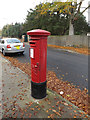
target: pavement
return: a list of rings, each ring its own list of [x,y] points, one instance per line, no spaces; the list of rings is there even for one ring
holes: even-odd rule
[[[50,118],[54,119],[59,118],[65,119],[63,118],[76,118],[87,119],[88,115],[86,115],[84,111],[80,110],[79,108],[63,98],[63,97],[59,95],[55,92],[49,89],[47,89],[47,95],[45,98],[41,99],[34,99],[31,95],[31,80],[28,76],[27,74],[26,74],[18,68],[13,66],[10,62],[0,55],[0,76],[3,76],[1,77],[0,78],[0,113],[0,117],[6,120],[7,117],[7,119],[18,118],[24,118],[28,119],[33,118],[38,119],[40,118],[45,119]]]

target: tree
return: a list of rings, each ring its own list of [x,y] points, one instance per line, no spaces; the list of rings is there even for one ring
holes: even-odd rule
[[[74,23],[74,34],[77,35],[83,34],[87,34],[89,28],[88,24],[85,19],[84,15],[80,15],[80,16]]]
[[[5,25],[2,30],[2,37],[7,37],[8,35],[7,28],[8,30],[8,25]]]
[[[15,23],[15,25],[11,24],[8,24],[3,27],[2,32],[2,36],[5,37],[16,37],[21,38],[23,32],[22,28],[22,24],[18,23]]]
[[[54,12],[54,13],[51,14],[51,11],[46,12],[45,14],[41,14],[40,12],[42,7],[42,4],[39,4],[39,6],[38,4],[34,10],[32,9],[29,10],[27,16],[26,15],[26,20],[24,24],[23,25],[23,31],[25,35],[27,31],[34,29],[44,29],[50,31],[52,35],[65,35],[69,34],[69,14],[64,13],[60,14],[58,11],[58,14]],[[85,34],[87,32],[88,28],[88,26],[84,16],[83,15],[79,15],[81,16],[74,22],[75,34],[83,34],[83,33]]]
[[[38,9],[31,10],[31,8],[29,12],[28,10],[28,16],[27,14],[26,20],[24,24],[24,31],[26,31],[39,28],[40,29],[44,29],[49,31],[54,35],[62,35],[66,34],[66,30],[69,26],[68,25],[69,20],[68,22],[68,15],[66,16],[64,15],[60,17],[58,14],[52,14],[51,16],[49,12],[43,15],[40,14],[37,10]]]
[[[68,16],[66,15],[68,15],[69,19],[69,35],[74,35],[74,25],[75,21],[77,21],[82,14],[90,7],[90,5],[87,7],[80,13],[80,9],[82,4],[84,0],[81,0],[79,3],[75,2],[71,2],[73,1],[69,2],[68,1],[66,2],[54,2],[50,3],[50,2],[43,3],[40,5],[36,6],[36,10],[42,15],[47,13],[50,12],[50,14],[55,14],[55,13],[59,15],[59,16],[64,15]]]

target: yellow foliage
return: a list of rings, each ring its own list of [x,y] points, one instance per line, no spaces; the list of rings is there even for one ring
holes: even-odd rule
[[[72,8],[77,8],[73,6],[72,7],[71,2],[74,0],[67,0],[67,2],[54,2],[52,5],[50,2],[44,3],[46,4],[42,3],[42,4],[43,5],[36,8],[40,9],[40,13],[43,14],[47,14],[47,11],[50,10],[51,11],[50,15],[52,15],[53,12],[55,12],[59,11],[59,13],[66,13],[67,15],[67,13],[71,15],[70,10]]]

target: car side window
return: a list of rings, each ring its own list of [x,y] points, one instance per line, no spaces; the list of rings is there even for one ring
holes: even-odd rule
[[[3,40],[0,42],[3,44],[6,42]]]

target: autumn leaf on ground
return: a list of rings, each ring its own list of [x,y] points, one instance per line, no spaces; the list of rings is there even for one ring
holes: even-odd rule
[[[59,111],[61,110],[60,106],[58,107]]]
[[[47,113],[50,111],[46,110]]]
[[[53,108],[52,111],[56,114],[61,117],[61,114],[55,110]]]
[[[30,110],[34,111],[34,108],[30,108]]]

